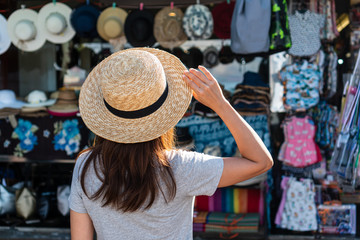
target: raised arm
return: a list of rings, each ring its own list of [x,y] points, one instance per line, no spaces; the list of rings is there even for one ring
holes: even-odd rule
[[[214,110],[222,119],[232,134],[236,142],[242,157],[230,157],[224,158],[224,168],[218,187],[224,187],[232,185],[238,182],[244,181],[265,172],[271,168],[273,164],[273,161],[271,155],[262,141],[255,131],[251,127],[230,104],[225,98],[217,81],[205,67],[199,66],[200,71],[193,69],[185,72],[183,78],[193,91],[193,95],[198,101]]]

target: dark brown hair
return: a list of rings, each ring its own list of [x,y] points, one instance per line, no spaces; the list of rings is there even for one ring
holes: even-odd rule
[[[103,206],[111,206],[118,210],[126,212],[133,212],[143,207],[147,209],[151,207],[155,199],[159,196],[159,192],[161,192],[166,202],[170,201],[175,197],[176,191],[176,184],[174,176],[168,160],[165,155],[165,150],[171,150],[174,145],[174,128],[159,138],[146,142],[129,144],[113,142],[96,136],[94,146],[86,150],[91,152],[85,163],[82,171],[80,180],[82,188],[88,198],[94,200],[101,199],[103,202]],[[90,197],[85,188],[85,176],[92,162],[97,177],[103,182],[100,188]],[[166,191],[166,195],[159,183],[160,178],[165,183]]]

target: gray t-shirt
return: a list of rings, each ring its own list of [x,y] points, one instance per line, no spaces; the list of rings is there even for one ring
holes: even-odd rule
[[[174,173],[177,186],[177,191],[176,196],[173,200],[166,204],[161,193],[150,209],[127,213],[121,211],[117,211],[110,207],[102,207],[101,200],[92,201],[87,198],[82,189],[79,180],[79,172],[88,155],[88,152],[81,155],[76,162],[73,174],[71,189],[71,193],[69,199],[70,207],[73,211],[81,213],[88,213],[92,220],[97,234],[97,239],[103,240],[116,239],[167,239],[187,239],[185,240],[193,239],[192,228],[194,196],[203,195],[213,195],[218,185],[223,169],[223,158],[206,155],[201,153],[178,150],[168,152],[168,158]],[[92,194],[100,187],[101,183],[91,165],[86,175],[85,184],[88,194]]]

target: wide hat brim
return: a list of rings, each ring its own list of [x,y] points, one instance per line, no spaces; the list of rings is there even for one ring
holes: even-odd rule
[[[4,16],[0,14],[0,55],[7,51],[11,44],[11,42],[7,29],[7,21],[5,17]]]
[[[20,9],[15,11],[9,16],[8,21],[8,32],[12,43],[18,48],[23,51],[30,52],[35,51],[39,49],[45,44],[46,40],[45,36],[42,30],[43,29],[38,28],[37,25],[37,20],[38,14],[36,11],[29,9]],[[22,41],[16,36],[15,31],[15,27],[17,23],[22,20],[28,20],[32,22],[35,26],[36,28],[36,33],[35,37],[31,40],[27,41]]]
[[[106,107],[104,103],[102,91],[100,86],[104,67],[106,65],[107,59],[104,60],[93,69],[88,76],[83,85],[80,92],[79,105],[81,117],[88,128],[97,135],[108,140],[121,143],[133,143],[150,141],[159,137],[175,126],[184,115],[188,108],[192,97],[192,92],[182,78],[183,72],[187,69],[178,58],[171,54],[161,50],[150,48],[133,48],[123,51],[129,51],[138,50],[145,51],[154,55],[158,58],[163,67],[168,85],[168,94],[166,99],[162,105],[154,112],[144,117],[133,119],[122,118],[111,113]],[[110,56],[115,56],[123,52],[122,50]]]
[[[183,13],[180,8],[173,7],[173,8],[169,7],[165,7],[157,13],[155,17],[154,28],[154,34],[155,38],[160,45],[166,48],[172,49],[181,45],[187,40],[187,36],[184,31],[182,25]],[[171,34],[164,32],[167,30],[164,25],[165,25],[167,21],[172,18],[178,26],[179,32],[176,34]]]
[[[153,33],[154,21],[154,15],[149,11],[144,9],[142,10],[134,10],[128,14],[127,18],[126,19],[124,28],[126,37],[128,42],[134,47],[149,47],[153,46],[156,42],[156,40]],[[134,27],[137,21],[147,22],[149,34],[146,37],[145,39],[139,39],[139,33]]]
[[[73,10],[70,16],[70,22],[76,33],[78,35],[81,37],[88,38],[93,38],[98,37],[98,33],[96,27],[98,18],[101,12],[99,8],[90,4],[88,5],[83,5]],[[85,15],[91,17],[92,21],[84,22],[79,20]],[[86,29],[85,30],[84,25],[86,25]]]
[[[25,102],[24,107],[31,108],[43,107],[48,106],[54,105],[56,101],[56,99],[50,99],[48,100],[43,102],[35,103],[26,103]]]
[[[119,36],[115,37],[117,38],[123,36],[124,36],[124,27],[125,21],[128,15],[126,11],[120,8],[114,7],[110,7],[102,11],[97,21],[97,30],[100,37],[107,41],[109,41],[111,38],[107,35],[105,30],[104,29],[104,25],[107,19],[112,17],[116,17],[122,24],[122,31]]]
[[[40,10],[38,14],[38,17],[37,26],[42,29],[47,40],[53,43],[58,44],[65,43],[71,40],[75,35],[75,31],[72,26],[70,22],[70,17],[72,10],[70,7],[62,3],[58,2],[54,3],[49,3],[43,6]],[[48,31],[47,32],[46,23],[47,18],[53,13],[58,13],[62,15],[65,19],[66,21],[66,27],[62,33],[60,34],[54,34]]]

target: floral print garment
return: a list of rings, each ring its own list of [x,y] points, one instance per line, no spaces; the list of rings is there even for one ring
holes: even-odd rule
[[[59,151],[65,151],[68,156],[70,156],[79,151],[80,144],[81,138],[79,127],[79,124],[77,119],[71,119],[73,120],[58,121],[54,123],[54,150]]]
[[[18,139],[21,141],[17,145],[14,150],[14,155],[19,157],[23,157],[25,152],[26,153],[27,153],[33,150],[35,145],[37,145],[37,137],[34,133],[38,130],[38,126],[32,124],[30,121],[24,120],[20,118],[18,121],[18,125],[17,126],[14,130],[11,136],[12,139]]]
[[[297,231],[309,231],[317,229],[317,212],[315,204],[315,193],[314,184],[312,179],[304,179],[298,180],[295,178],[290,178],[287,183],[283,193],[285,198],[286,198],[284,208],[281,214],[281,220],[280,227],[286,229]]]
[[[301,109],[307,109],[312,107],[316,105],[319,101],[320,96],[319,91],[319,87],[321,76],[320,70],[318,65],[309,62],[305,60],[302,63],[296,62],[293,64],[285,66],[280,72],[280,77],[283,83],[284,87],[284,103],[286,108],[294,110]]]

